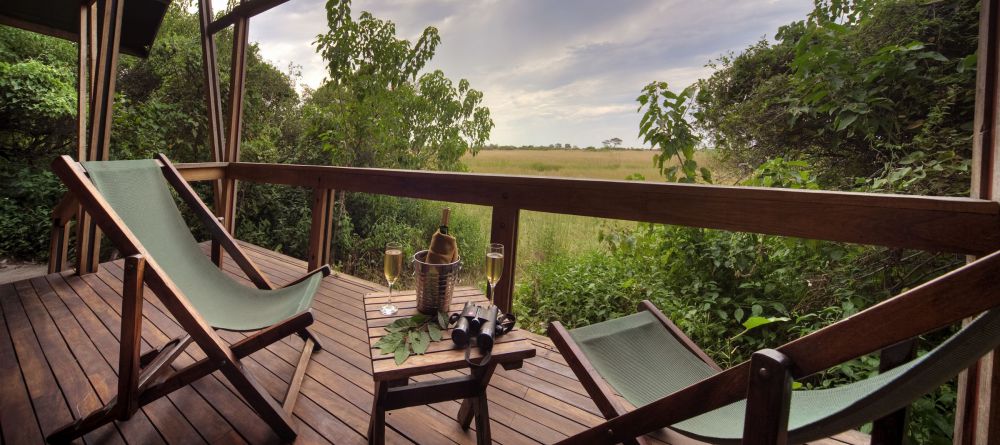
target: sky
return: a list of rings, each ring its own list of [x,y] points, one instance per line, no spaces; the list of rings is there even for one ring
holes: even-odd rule
[[[635,100],[644,85],[659,79],[678,90],[712,73],[705,64],[728,52],[741,50],[763,38],[772,39],[779,26],[804,18],[812,6],[812,0],[355,0],[351,6],[355,15],[364,10],[396,23],[398,37],[415,41],[426,26],[437,26],[442,40],[428,69],[441,69],[452,81],[465,78],[480,91],[496,125],[489,142],[504,145],[530,145],[571,144],[582,147],[599,146],[603,140],[619,136],[626,146],[642,146],[637,134],[640,117]],[[301,83],[314,88],[321,84],[327,72],[312,43],[317,35],[326,31],[325,0],[292,0],[251,19],[250,40],[259,44],[262,56],[284,71],[292,64],[301,66]],[[226,0],[213,0],[218,12]]]

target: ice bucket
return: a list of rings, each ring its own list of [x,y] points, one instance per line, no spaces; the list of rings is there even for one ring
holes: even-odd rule
[[[461,267],[461,259],[447,264],[432,264],[425,262],[428,251],[423,250],[414,254],[413,259],[414,272],[416,284],[416,307],[419,312],[428,315],[434,315],[441,311],[449,312],[456,280]]]

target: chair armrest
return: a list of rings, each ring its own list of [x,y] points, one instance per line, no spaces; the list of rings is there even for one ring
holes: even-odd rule
[[[324,265],[309,272],[297,279],[284,285],[278,288],[284,288],[298,284],[308,279],[317,273],[322,273],[323,277],[329,276],[333,272],[329,265]]]

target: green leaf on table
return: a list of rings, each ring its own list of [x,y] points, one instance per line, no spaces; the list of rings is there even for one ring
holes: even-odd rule
[[[400,347],[397,348],[394,353],[394,359],[396,364],[400,365],[405,362],[410,355],[410,342],[405,342],[400,344]]]
[[[410,339],[411,345],[414,353],[419,355],[423,354],[427,351],[431,339],[427,331],[419,330],[410,335]]]
[[[416,314],[410,318],[411,324],[414,326],[418,326],[425,323],[429,320],[429,316],[422,314]]]
[[[391,328],[397,330],[400,328],[412,327],[413,326],[412,322],[410,318],[400,318],[395,320],[386,327],[387,330]]]
[[[437,324],[431,323],[428,326],[428,332],[429,336],[432,341],[440,341],[442,338],[442,329]]]
[[[391,354],[395,352],[403,342],[404,338],[402,334],[398,333],[391,333],[383,337],[373,346],[380,349],[382,354]]]

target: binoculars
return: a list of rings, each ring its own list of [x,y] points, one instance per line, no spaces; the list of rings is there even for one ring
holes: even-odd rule
[[[452,314],[449,321],[456,324],[451,334],[453,342],[459,347],[467,347],[474,337],[476,344],[484,354],[492,349],[495,337],[505,334],[513,328],[514,321],[512,316],[499,314],[498,308],[494,305],[484,307],[472,302],[466,302],[461,312]]]

